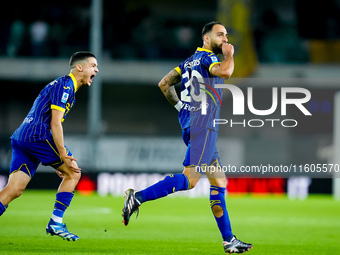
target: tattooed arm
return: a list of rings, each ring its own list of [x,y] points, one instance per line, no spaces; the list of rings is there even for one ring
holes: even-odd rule
[[[176,92],[174,85],[181,81],[181,75],[174,69],[168,73],[159,83],[158,85],[164,95],[171,105],[176,106],[180,101],[180,100]]]

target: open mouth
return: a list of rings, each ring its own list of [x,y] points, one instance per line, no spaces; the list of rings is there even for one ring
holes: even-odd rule
[[[95,75],[91,75],[90,78],[91,84],[93,80],[95,76]]]

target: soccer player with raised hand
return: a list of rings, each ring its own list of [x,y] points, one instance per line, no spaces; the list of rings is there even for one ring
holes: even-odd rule
[[[170,104],[179,111],[179,120],[182,130],[183,139],[188,148],[183,162],[184,170],[181,174],[175,174],[169,175],[159,182],[141,191],[130,189],[126,191],[125,201],[123,211],[124,225],[128,225],[131,215],[139,210],[139,206],[143,203],[163,197],[175,192],[194,188],[201,176],[205,173],[210,183],[210,206],[222,236],[225,253],[242,253],[252,248],[251,244],[245,243],[235,237],[232,232],[225,199],[226,181],[225,173],[217,170],[221,164],[216,145],[218,133],[218,126],[213,125],[213,119],[219,119],[222,95],[223,89],[214,88],[216,84],[223,84],[225,78],[229,78],[232,74],[234,69],[234,62],[233,58],[234,48],[228,41],[226,28],[220,22],[210,22],[204,26],[202,31],[203,47],[198,47],[195,53],[167,74],[159,83],[159,87]],[[181,101],[173,86],[181,81]],[[224,54],[224,60],[220,61],[217,54]]]
[[[71,70],[70,74],[56,79],[45,86],[35,100],[31,109],[19,128],[11,135],[12,158],[7,186],[0,193],[0,216],[5,212],[10,202],[21,195],[32,178],[39,164],[48,165],[54,168],[62,180],[57,193],[53,212],[51,218],[46,227],[46,233],[62,237],[63,239],[77,241],[80,237],[68,231],[66,224],[63,224],[63,216],[65,211],[69,206],[74,195],[75,188],[81,176],[81,170],[76,163],[76,159],[64,144],[64,137],[62,123],[73,106],[75,102],[75,93],[83,86],[91,86],[93,79],[99,71],[96,58],[92,53],[85,51],[81,51],[73,54],[69,62]]]

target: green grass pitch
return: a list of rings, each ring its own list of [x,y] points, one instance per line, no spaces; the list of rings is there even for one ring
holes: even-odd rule
[[[6,213],[0,217],[0,254],[132,254],[177,254],[224,254],[221,238],[209,206],[208,198],[187,198],[175,196],[161,199],[143,204],[140,208],[140,214],[137,220],[132,216],[129,226],[125,227],[122,222],[121,211],[124,201],[123,197],[101,197],[97,195],[83,196],[76,194],[70,207],[65,214],[64,219],[70,231],[80,236],[80,240],[76,242],[68,242],[58,237],[45,234],[45,227],[51,215],[56,192],[27,190],[18,200],[12,202]],[[273,197],[257,198],[249,196],[242,197],[227,197],[227,204],[232,223],[234,233],[242,240],[252,243],[254,247],[248,254],[306,254],[311,255],[340,254],[340,201],[335,201],[329,196],[311,196],[305,201],[289,200],[285,197]]]

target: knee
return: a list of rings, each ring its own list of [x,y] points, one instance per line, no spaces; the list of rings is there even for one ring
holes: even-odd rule
[[[15,198],[17,198],[21,196],[23,192],[23,189],[18,189],[20,190],[16,190],[16,192],[14,194]]]
[[[71,176],[70,174],[71,179],[78,182],[79,181],[81,177],[81,173],[79,172],[80,173],[74,172],[72,170]]]
[[[17,198],[21,196],[24,190],[24,188],[18,187],[13,187],[8,189],[10,190],[9,194],[10,192],[10,198],[11,196],[12,200]]]
[[[68,171],[63,173],[64,177],[66,177],[72,180],[77,182],[79,181],[81,177],[81,173],[79,172],[75,172],[71,170]]]

